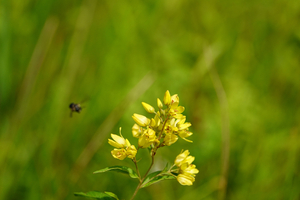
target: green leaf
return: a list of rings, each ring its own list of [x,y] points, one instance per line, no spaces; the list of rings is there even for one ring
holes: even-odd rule
[[[160,174],[160,173],[164,171],[157,171],[155,172],[154,172],[148,175],[143,182],[142,187],[142,188],[147,187],[153,184],[163,180],[174,179],[175,179],[175,177],[171,175],[167,174],[162,174],[164,173]]]
[[[93,172],[96,173],[101,173],[109,171],[114,171],[122,173],[127,174],[132,178],[139,178],[136,172],[132,169],[128,167],[124,166],[114,166],[110,167],[107,167],[103,169]]]
[[[168,161],[165,167],[162,172],[167,172],[168,171],[170,167]]]
[[[82,192],[74,193],[75,196],[91,198],[95,199],[106,200],[118,200],[118,198],[114,193],[108,192],[103,192],[93,191],[89,191],[91,192],[84,193]]]
[[[111,192],[104,192],[104,193],[109,195],[109,196],[113,197],[117,200],[119,200],[116,194],[115,194]]]

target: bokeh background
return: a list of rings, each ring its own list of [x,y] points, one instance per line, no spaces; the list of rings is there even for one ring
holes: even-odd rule
[[[192,187],[185,187],[174,181],[164,181],[139,191],[136,199],[150,200],[155,199],[173,200],[194,199],[300,199],[300,129],[299,125],[300,81],[300,1],[268,0],[239,1],[235,0],[220,1],[182,0],[141,1],[83,0],[1,0],[0,6],[0,199],[81,199],[73,196],[73,192],[85,192],[94,190],[115,192],[121,199],[129,199],[138,183],[124,175],[114,173],[96,174],[91,173],[107,166],[120,165],[133,166],[129,159],[122,161],[114,160],[109,152],[113,149],[106,143],[110,133],[117,133],[121,125],[123,135],[137,145],[131,134],[131,128],[134,123],[131,117],[133,113],[148,115],[141,106],[142,101],[156,106],[156,98],[162,98],[166,90],[179,95],[181,104],[187,109],[184,113],[193,125],[190,130],[194,133],[191,137],[193,145],[181,140],[169,148],[160,149],[154,169],[158,170],[168,162],[172,162],[181,149],[189,149],[192,155],[196,157],[195,163],[200,171]],[[70,102],[81,103],[83,109],[80,114],[74,113],[71,119],[69,107]],[[140,154],[141,171],[146,171],[149,161],[146,152]]]

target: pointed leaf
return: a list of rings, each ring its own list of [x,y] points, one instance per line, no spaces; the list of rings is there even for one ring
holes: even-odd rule
[[[84,193],[82,192],[74,193],[75,196],[91,198],[101,200],[118,200],[117,196],[114,194],[110,192],[103,192],[93,191],[89,191],[91,192]]]
[[[116,194],[115,194],[111,192],[103,192],[105,193],[112,197],[113,197],[117,200],[119,200]]]
[[[142,187],[142,188],[147,187],[153,184],[163,180],[174,179],[175,179],[175,177],[171,175],[167,174],[159,174],[163,171],[156,171],[158,172],[154,172],[148,175],[143,182]]]
[[[110,167],[107,167],[103,169],[93,172],[96,173],[101,173],[109,171],[114,171],[122,173],[127,174],[132,178],[139,178],[136,172],[132,169],[128,167],[124,166],[114,166]]]
[[[170,166],[168,162],[167,163],[165,167],[162,171],[163,172],[167,172],[169,170]]]

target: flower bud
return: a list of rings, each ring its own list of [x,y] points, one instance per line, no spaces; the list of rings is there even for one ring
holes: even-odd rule
[[[133,118],[136,123],[141,126],[144,127],[148,125],[149,125],[150,121],[151,120],[146,117],[142,115],[137,114],[133,114],[132,118]]]
[[[163,105],[160,99],[158,98],[157,97],[157,102],[158,108],[162,109],[163,107]]]
[[[132,131],[133,137],[139,138],[142,133],[142,128],[136,124],[134,124],[132,128]]]
[[[164,96],[164,99],[163,100],[165,105],[168,105],[166,106],[170,105],[171,101],[171,98],[169,90],[167,90]]]
[[[177,181],[182,185],[189,185],[187,186],[193,185],[193,183],[195,180],[196,179],[192,176],[184,174],[179,174],[177,177]]]
[[[156,122],[155,119],[152,118],[150,124],[151,127],[155,127],[156,126]]]
[[[155,111],[154,107],[153,107],[150,105],[144,102],[142,102],[142,104],[145,110],[149,113],[155,113]]]

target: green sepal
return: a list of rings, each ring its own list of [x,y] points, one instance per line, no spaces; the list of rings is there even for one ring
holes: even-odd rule
[[[142,188],[148,187],[149,186],[160,181],[165,180],[171,179],[175,179],[175,177],[171,175],[162,173],[160,173],[164,171],[157,171],[155,172],[154,172],[148,175],[145,179],[142,184]]]
[[[94,172],[94,174],[97,173],[101,173],[109,171],[113,171],[122,173],[127,174],[132,178],[139,178],[136,172],[132,169],[128,167],[124,166],[113,166],[111,167],[107,167],[105,168]]]
[[[113,193],[109,192],[103,192],[93,191],[89,191],[91,192],[84,193],[82,192],[74,193],[75,196],[91,198],[101,200],[119,200],[117,196]]]

